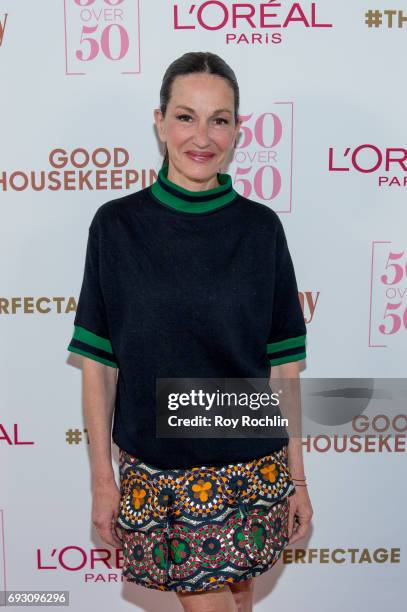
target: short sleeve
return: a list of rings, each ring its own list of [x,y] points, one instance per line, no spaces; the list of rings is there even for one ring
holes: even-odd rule
[[[118,363],[110,340],[105,306],[100,281],[99,258],[99,243],[96,225],[92,222],[89,228],[83,278],[74,321],[74,333],[66,350],[74,352],[118,369]]]
[[[296,277],[283,226],[279,217],[278,222],[276,242],[276,254],[275,281],[272,311],[272,322],[267,344],[267,355],[271,366],[300,360],[306,358],[306,327],[298,293]]]

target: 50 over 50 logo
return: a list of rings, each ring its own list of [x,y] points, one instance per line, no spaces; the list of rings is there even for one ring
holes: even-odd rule
[[[140,74],[140,33],[139,0],[64,0],[65,36],[66,75],[83,75],[98,69],[110,69],[114,72],[124,74]]]
[[[277,212],[291,212],[292,200],[292,150],[293,128],[293,104],[289,102],[276,102],[276,112],[270,111],[240,115],[242,122],[240,134],[233,158],[233,166],[231,170],[235,189],[245,197],[259,201],[270,206]]]
[[[405,342],[407,331],[407,250],[388,241],[373,241],[372,247],[370,310],[369,327],[369,347],[386,347],[398,337]]]

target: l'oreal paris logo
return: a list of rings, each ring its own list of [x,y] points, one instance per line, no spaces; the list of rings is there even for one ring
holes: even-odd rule
[[[325,22],[317,16],[317,2],[308,3],[304,2],[291,3],[273,2],[222,2],[218,0],[208,0],[204,2],[176,2],[173,7],[173,26],[175,30],[193,30],[200,29],[208,31],[217,31],[224,30],[226,35],[225,42],[229,44],[255,44],[280,43],[282,39],[281,31],[291,26],[298,27],[298,25],[311,29],[318,28],[332,28],[334,24]]]
[[[381,148],[373,144],[365,143],[352,147],[346,147],[342,149],[338,149],[334,147],[330,147],[328,161],[330,172],[355,172],[363,174],[374,174],[377,178],[377,187],[407,187],[407,148],[402,146],[398,147],[389,147]]]

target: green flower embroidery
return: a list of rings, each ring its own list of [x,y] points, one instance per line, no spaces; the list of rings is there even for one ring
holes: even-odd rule
[[[165,555],[164,552],[163,547],[164,546],[160,545],[157,547],[155,547],[153,555],[154,557],[155,562],[160,569],[165,569],[166,565]]]
[[[241,529],[237,530],[236,539],[240,548],[244,548],[245,535]]]
[[[253,538],[254,542],[257,547],[257,548],[262,549],[264,545],[264,530],[263,528],[259,526],[255,526],[253,530],[252,529]]]
[[[187,553],[185,543],[183,542],[179,542],[178,540],[174,540],[171,544],[171,549],[173,558],[175,562],[175,563],[180,564],[186,556]]]

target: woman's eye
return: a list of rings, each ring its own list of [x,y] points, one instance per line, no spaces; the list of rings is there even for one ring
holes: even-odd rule
[[[186,114],[182,114],[176,116],[177,119],[183,122],[189,122],[190,118],[191,120],[192,118],[190,115]],[[218,125],[226,125],[230,122],[227,119],[220,117],[214,119],[215,123]]]

